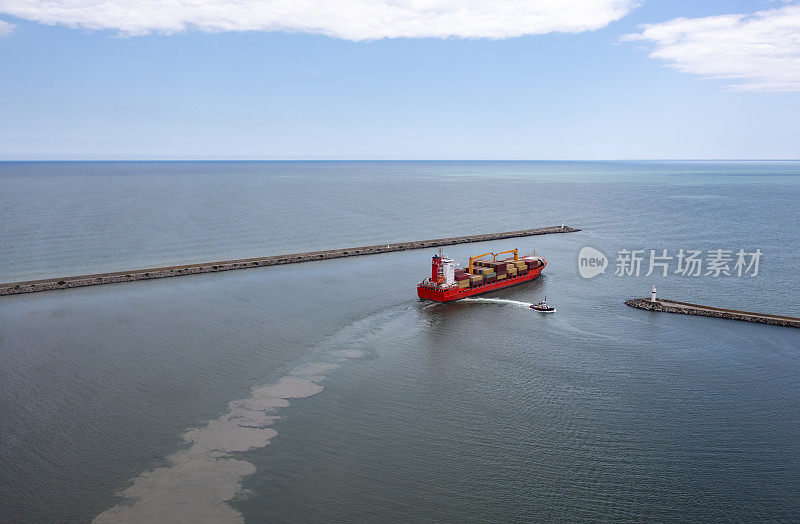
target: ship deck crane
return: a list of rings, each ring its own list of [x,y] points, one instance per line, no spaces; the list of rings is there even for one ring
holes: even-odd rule
[[[482,254],[472,257],[470,257],[469,261],[469,265],[468,272],[473,275],[473,265],[475,261],[485,256],[492,255],[493,257],[493,262],[496,261],[498,255],[506,253],[514,253],[514,260],[518,260],[518,249],[511,249],[513,250],[508,250],[497,253],[490,252]]]
[[[487,253],[486,253],[472,257],[470,257],[469,262],[468,272],[473,275],[473,265],[474,261],[486,256],[495,254],[491,252]]]
[[[514,249],[510,250],[502,251],[493,255],[495,255],[495,261],[497,256],[498,255],[506,253],[513,253],[514,255],[514,259],[515,261],[518,260],[518,249]]]

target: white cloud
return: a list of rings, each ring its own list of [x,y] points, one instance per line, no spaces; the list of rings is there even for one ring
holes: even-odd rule
[[[15,26],[14,25],[9,23],[2,20],[0,20],[0,37],[5,36],[11,33],[13,30]]]
[[[793,4],[779,9],[765,10],[748,15],[740,14],[713,16],[701,18],[679,18],[657,24],[644,25],[642,32],[623,36],[622,40],[650,42],[653,46],[651,57],[663,60],[679,71],[735,81],[728,87],[738,90],[782,92],[800,91],[800,5]]]
[[[504,38],[555,32],[579,32],[599,29],[624,16],[638,4],[638,0],[202,0],[1,0],[0,12],[45,24],[60,24],[94,30],[111,29],[126,35],[141,35],[154,32],[168,34],[194,29],[211,32],[232,31],[277,31],[315,33],[354,41],[387,38],[453,37],[468,38]]]

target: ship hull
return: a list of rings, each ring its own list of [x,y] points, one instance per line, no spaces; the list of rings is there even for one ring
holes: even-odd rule
[[[529,271],[526,275],[519,276],[483,285],[461,289],[441,289],[433,285],[419,284],[417,288],[419,298],[440,302],[449,302],[477,295],[534,280],[538,277],[546,266],[546,260],[543,266]]]

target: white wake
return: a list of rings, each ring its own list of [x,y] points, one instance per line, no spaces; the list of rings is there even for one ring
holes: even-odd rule
[[[533,304],[526,302],[503,299],[493,298],[466,298],[461,300],[464,302],[490,303],[513,305],[515,306],[528,308]]]

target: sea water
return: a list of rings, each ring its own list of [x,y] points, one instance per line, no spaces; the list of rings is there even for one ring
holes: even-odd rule
[[[516,248],[550,260],[539,280],[446,306],[417,300],[415,286],[429,271],[431,249],[0,298],[0,505],[3,521],[172,520],[219,521],[644,520],[796,520],[800,511],[800,333],[793,329],[708,318],[653,313],[627,308],[624,299],[648,295],[654,281],[661,296],[712,305],[799,316],[797,269],[800,162],[214,162],[138,163],[0,163],[0,281],[8,281],[559,225],[562,221],[582,232],[445,247],[445,252],[463,264],[472,254]],[[692,276],[648,270],[649,251],[762,251],[757,275]],[[590,279],[580,277],[578,252],[589,245],[608,256],[607,272]],[[614,275],[620,251],[643,251],[640,275]],[[545,316],[520,306],[546,297],[559,313]]]

